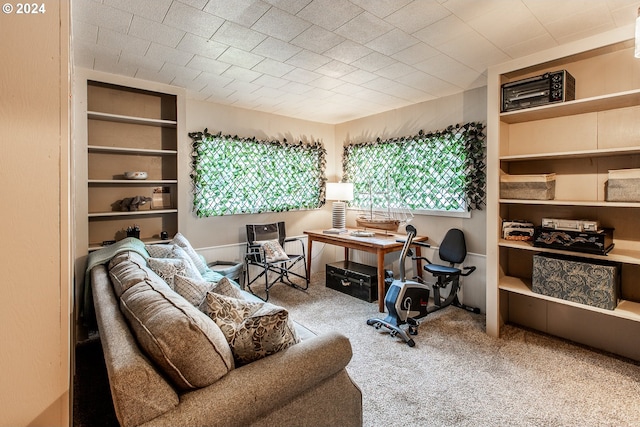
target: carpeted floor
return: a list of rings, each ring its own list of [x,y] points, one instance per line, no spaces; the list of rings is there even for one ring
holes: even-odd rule
[[[376,304],[362,301],[325,287],[323,274],[316,274],[307,293],[280,284],[272,289],[270,302],[287,307],[293,318],[318,333],[330,330],[337,330],[349,337],[353,348],[353,359],[347,368],[354,381],[362,388],[365,426],[570,426],[640,426],[640,364],[593,351],[562,340],[507,325],[500,339],[490,338],[484,331],[485,317],[451,307],[429,315],[414,338],[416,345],[412,348],[385,332],[366,325],[366,319],[379,316]],[[77,361],[79,374],[74,405],[74,426],[114,425],[114,417],[105,402],[110,402],[109,391],[103,385],[104,363],[97,352],[79,348]]]

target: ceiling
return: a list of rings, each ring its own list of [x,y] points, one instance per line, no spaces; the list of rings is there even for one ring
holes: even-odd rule
[[[633,23],[640,1],[626,0],[179,0],[72,0],[72,25],[74,61],[76,66],[184,87],[191,98],[318,122],[335,124],[453,94],[486,85],[486,69],[495,64]]]

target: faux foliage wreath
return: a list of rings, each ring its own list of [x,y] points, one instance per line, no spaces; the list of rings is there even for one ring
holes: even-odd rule
[[[259,140],[255,138],[243,138],[236,136],[209,133],[207,128],[203,132],[188,133],[193,140],[192,167],[191,179],[194,187],[193,209],[198,217],[267,212],[278,212],[301,209],[309,209],[321,207],[325,199],[325,188],[326,150],[319,141],[291,144],[284,140]]]

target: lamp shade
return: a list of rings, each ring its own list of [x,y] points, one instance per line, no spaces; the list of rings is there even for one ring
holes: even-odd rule
[[[341,182],[339,183],[326,183],[326,200],[349,201],[353,200],[353,183],[348,183]]]

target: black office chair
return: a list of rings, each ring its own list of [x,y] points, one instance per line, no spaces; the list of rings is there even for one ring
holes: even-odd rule
[[[454,266],[463,262],[467,254],[466,243],[464,234],[460,229],[453,228],[448,231],[440,244],[439,253],[439,258],[443,261],[449,263],[449,265],[432,264],[427,258],[419,257],[428,263],[422,268],[437,278],[436,283],[432,284],[434,304],[439,308],[443,308],[451,304],[452,305],[477,313],[481,311],[477,308],[467,306],[461,303],[458,298],[458,294],[461,276],[467,276],[477,269],[474,266],[458,268]],[[452,284],[449,296],[443,301],[440,296],[440,289]]]
[[[268,301],[270,288],[277,283],[282,283],[300,290],[308,290],[309,282],[304,244],[300,238],[286,238],[285,222],[267,224],[246,224],[247,244],[247,252],[245,256],[245,267],[246,285],[249,291],[264,301]],[[265,291],[266,296],[264,298],[254,292],[251,287],[260,277],[264,277]],[[300,254],[290,254],[284,251],[285,243],[300,242]],[[293,282],[290,276],[304,280],[305,285],[301,286]],[[257,267],[260,271],[255,277],[251,277],[251,266]],[[301,261],[304,269],[304,275],[300,274],[296,268]]]

